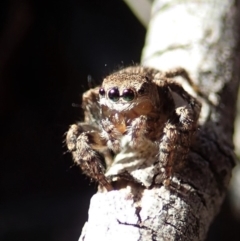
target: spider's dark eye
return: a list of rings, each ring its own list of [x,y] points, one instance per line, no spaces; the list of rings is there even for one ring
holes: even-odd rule
[[[109,99],[115,102],[117,102],[119,100],[120,96],[118,88],[115,87],[113,88],[110,90],[109,89],[108,95]]]
[[[135,95],[134,91],[130,89],[126,89],[124,90],[123,91],[122,98],[126,101],[132,101],[134,99]]]
[[[99,89],[99,94],[102,96],[106,95],[105,94],[105,90],[102,88]]]

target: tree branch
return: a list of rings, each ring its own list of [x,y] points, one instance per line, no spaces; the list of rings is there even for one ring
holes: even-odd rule
[[[215,0],[203,1],[155,0],[152,7],[152,14],[142,58],[142,64],[164,70],[180,66],[188,70],[195,84],[193,89],[180,77],[179,81],[187,91],[199,98],[203,105],[200,121],[200,126],[193,144],[185,166],[179,173],[174,173],[170,187],[158,186],[148,189],[133,183],[117,190],[94,195],[91,201],[89,212],[89,219],[83,230],[80,240],[132,240],[204,240],[208,231],[209,226],[219,210],[224,199],[235,161],[232,142],[233,126],[239,78],[239,44],[237,35],[238,30],[239,10],[238,1],[224,0],[220,2]]]

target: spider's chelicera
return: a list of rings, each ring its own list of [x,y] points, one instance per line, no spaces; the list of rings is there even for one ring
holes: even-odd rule
[[[84,93],[82,105],[85,115],[85,121],[72,125],[67,133],[66,141],[68,149],[72,153],[75,163],[79,164],[84,173],[88,175],[91,179],[98,181],[100,185],[108,190],[112,190],[112,182],[124,179],[136,182],[148,188],[155,184],[166,184],[170,179],[179,165],[184,161],[189,150],[193,135],[197,128],[197,123],[201,107],[200,103],[193,97],[186,92],[181,86],[174,81],[174,76],[181,76],[184,78],[189,78],[187,72],[183,69],[178,69],[167,72],[162,72],[154,69],[138,66],[140,67],[130,67],[123,69],[108,76],[103,80],[102,86],[91,89]],[[103,165],[100,156],[101,154],[105,160],[105,165]]]

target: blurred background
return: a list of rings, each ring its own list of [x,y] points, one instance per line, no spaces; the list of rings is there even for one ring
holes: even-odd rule
[[[90,198],[97,190],[96,184],[89,181],[73,163],[70,154],[64,154],[66,148],[63,143],[65,133],[70,125],[82,119],[81,107],[73,107],[73,103],[80,105],[81,94],[88,89],[87,78],[89,74],[96,83],[100,83],[103,77],[122,66],[139,63],[145,35],[145,29],[132,13],[126,4],[120,0],[89,0],[0,0],[0,7],[0,147],[0,241],[21,240],[70,241],[78,240],[82,227],[87,218],[87,214]]]
[[[82,114],[80,106],[81,94],[89,88],[87,80],[90,74],[95,83],[100,83],[103,77],[120,67],[140,62],[140,58],[146,32],[145,28],[122,0],[77,0],[0,0],[0,125],[1,129],[0,144],[0,241],[28,241],[73,241],[78,240],[83,225],[87,218],[87,213],[90,199],[97,189],[96,184],[89,181],[73,163],[70,154],[65,154],[66,148],[63,142],[65,133],[68,129],[69,125],[82,119]],[[219,217],[213,227],[218,229],[218,240],[233,240],[224,238],[224,234],[220,232],[218,223],[223,221],[227,224],[226,238],[231,234],[235,235],[234,231],[238,224],[230,222],[231,211],[227,208]],[[209,240],[214,237],[210,231]]]

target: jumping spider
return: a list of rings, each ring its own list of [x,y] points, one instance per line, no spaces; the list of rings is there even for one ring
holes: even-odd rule
[[[67,147],[72,154],[75,163],[79,164],[84,173],[92,179],[96,180],[100,185],[108,190],[112,190],[112,186],[111,182],[120,179],[131,179],[149,188],[152,184],[167,184],[177,167],[180,166],[188,153],[194,132],[196,131],[201,105],[197,100],[186,92],[174,79],[177,75],[191,81],[185,70],[180,68],[167,72],[162,72],[155,69],[144,67],[136,66],[126,68],[107,76],[103,81],[101,87],[97,87],[86,91],[83,95],[82,105],[85,115],[84,122],[71,125],[66,137]],[[105,160],[105,163],[102,162],[102,156]]]

